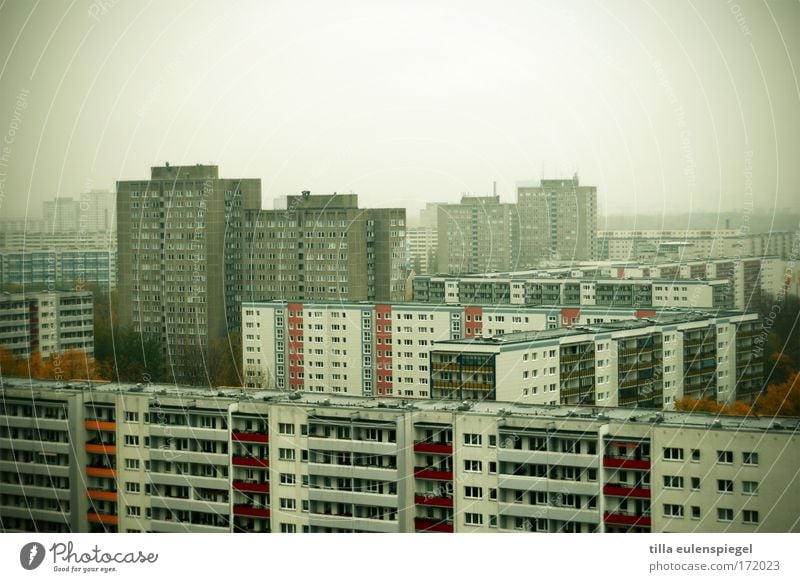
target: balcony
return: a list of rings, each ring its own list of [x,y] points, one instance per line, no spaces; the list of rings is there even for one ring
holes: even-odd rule
[[[87,518],[90,523],[100,523],[106,525],[117,525],[118,521],[118,517],[116,515],[97,513],[98,512],[89,511],[87,514]]]
[[[422,479],[444,481],[453,481],[453,471],[445,471],[433,469],[416,467],[414,472],[415,478]]]
[[[415,494],[415,504],[419,505],[428,506],[452,508],[454,505],[453,497],[435,497],[424,494]]]
[[[238,491],[258,493],[268,493],[270,489],[270,484],[267,482],[263,483],[234,480],[232,484],[234,490]]]
[[[606,524],[631,526],[646,527],[651,527],[651,519],[649,515],[642,515],[617,511],[619,512],[606,512],[603,519]]]
[[[116,431],[116,422],[97,420],[85,420],[84,424],[86,429],[88,430],[107,431],[112,432]]]
[[[117,501],[117,491],[104,490],[100,489],[87,489],[87,495],[90,499],[97,500],[113,501]]]
[[[440,443],[434,443],[422,441],[414,442],[414,446],[413,448],[414,452],[444,454],[453,454],[453,448],[452,443],[448,444]]]
[[[268,443],[269,439],[268,434],[257,433],[247,432],[233,431],[231,434],[232,440],[237,442],[256,443]]]
[[[234,466],[261,467],[265,468],[269,467],[269,460],[255,457],[233,456],[232,459],[232,463]]]
[[[608,468],[638,469],[641,470],[650,470],[651,466],[651,461],[648,459],[640,459],[617,457],[609,457],[607,456],[603,458],[603,467]]]
[[[615,497],[649,499],[651,493],[650,489],[628,487],[624,485],[616,485],[611,484],[603,486],[603,491],[604,495]]]
[[[234,516],[253,517],[266,519],[270,518],[270,508],[258,508],[243,504],[235,504],[233,507],[233,512]]]
[[[103,444],[87,443],[85,447],[86,452],[91,454],[112,455],[116,455],[116,446],[112,444]]]
[[[450,533],[454,533],[454,527],[452,521],[438,521],[431,519],[419,518],[415,518],[415,528],[417,532],[429,532]]]
[[[116,479],[117,473],[115,469],[100,467],[86,466],[86,475],[92,477],[100,477]]]

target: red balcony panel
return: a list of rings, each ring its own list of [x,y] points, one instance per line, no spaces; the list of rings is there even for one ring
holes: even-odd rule
[[[233,489],[236,490],[245,492],[268,493],[270,489],[269,483],[256,483],[237,480],[233,480]]]
[[[644,499],[650,499],[651,490],[642,488],[634,488],[618,485],[605,485],[603,489],[603,493],[608,496],[637,498]]]
[[[444,497],[433,497],[425,495],[415,495],[415,504],[420,505],[442,507],[453,507],[453,499]]]
[[[264,443],[268,443],[269,439],[268,434],[245,432],[232,431],[232,440],[239,442]]]
[[[421,479],[445,481],[453,481],[453,473],[450,471],[444,471],[429,469],[415,469],[415,477]]]
[[[252,457],[232,456],[232,464],[236,466],[264,467],[269,467],[269,461],[270,460]]]
[[[424,453],[451,454],[453,453],[453,448],[452,444],[443,444],[424,442],[416,442],[414,445],[414,451]]]
[[[648,470],[651,468],[651,464],[650,460],[640,460],[623,458],[609,457],[604,457],[603,462],[603,466],[607,468],[620,468],[631,469]]]
[[[116,455],[116,445],[99,444],[88,443],[84,446],[87,453],[104,455]]]
[[[233,505],[233,514],[236,516],[255,517],[268,519],[270,516],[270,509],[266,508],[257,508],[246,505]]]
[[[649,527],[651,526],[651,519],[649,516],[641,515],[629,515],[617,513],[612,513],[606,512],[604,515],[604,522],[609,524],[618,525]]]
[[[448,523],[431,519],[415,518],[415,529],[419,532],[429,532],[452,533],[454,532],[454,527],[452,523]]]
[[[90,499],[97,500],[117,501],[117,492],[99,489],[87,489],[87,495]]]
[[[100,477],[116,479],[117,475],[116,470],[109,468],[87,466],[86,471],[87,476]]]

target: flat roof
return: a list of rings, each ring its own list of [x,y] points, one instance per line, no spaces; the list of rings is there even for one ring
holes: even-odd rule
[[[732,430],[750,429],[755,430],[779,429],[785,432],[800,432],[800,417],[721,416],[708,413],[663,411],[652,409],[590,406],[521,404],[516,402],[490,401],[469,401],[464,403],[450,400],[410,399],[340,395],[335,394],[235,388],[209,388],[161,384],[138,385],[130,383],[62,382],[13,377],[0,380],[0,391],[19,390],[21,397],[30,399],[32,391],[53,391],[59,393],[137,394],[185,399],[187,407],[192,406],[191,401],[201,398],[226,404],[237,402],[261,402],[319,408],[324,407],[347,409],[358,408],[381,411],[423,410],[433,412],[458,412],[516,418],[524,417],[563,420],[571,419],[602,422],[608,421],[650,423],[674,427],[717,428]],[[0,398],[5,399],[5,394],[0,392]],[[161,403],[167,407],[171,404]]]

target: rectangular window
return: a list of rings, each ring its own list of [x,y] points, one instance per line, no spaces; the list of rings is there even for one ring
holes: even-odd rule
[[[701,481],[699,477],[691,477],[691,486],[692,490],[700,490],[700,483]]]
[[[465,515],[465,525],[473,525],[475,526],[482,525],[483,521],[483,515],[478,513],[468,513],[463,514]]]
[[[466,486],[465,491],[464,497],[470,499],[482,499],[482,487]]]
[[[701,519],[701,510],[699,506],[693,506],[691,507],[692,519],[697,520]]]
[[[674,504],[664,504],[663,508],[665,517],[680,518],[684,517],[684,509],[682,505]]]
[[[283,510],[290,510],[292,511],[296,509],[296,500],[292,498],[280,498],[280,508]]]
[[[126,491],[130,493],[139,493],[140,491],[140,484],[135,482],[126,482]]]
[[[664,488],[679,489],[683,489],[684,482],[684,478],[681,476],[667,476],[663,476]]]
[[[282,435],[293,435],[295,434],[294,430],[295,428],[293,424],[287,423],[279,423],[279,433]]]
[[[125,411],[125,422],[138,422],[138,412]]]
[[[295,475],[290,473],[280,473],[280,483],[283,485],[295,485],[296,481]]]
[[[717,462],[721,464],[733,464],[733,452],[725,450],[717,450]]]
[[[279,459],[282,460],[291,461],[295,460],[295,450],[290,448],[279,448]]]
[[[128,446],[138,446],[139,444],[139,437],[135,435],[125,435],[125,445]]]
[[[139,464],[139,460],[137,459],[131,459],[129,458],[125,460],[126,469],[138,470],[140,466]]]
[[[684,450],[681,448],[670,447],[666,447],[662,450],[664,451],[663,456],[664,460],[684,460]]]
[[[757,466],[759,463],[759,454],[756,452],[743,452],[743,464],[748,465]]]
[[[758,492],[758,482],[754,481],[742,481],[742,491],[744,495],[756,495]]]
[[[717,517],[718,521],[729,522],[733,521],[733,509],[729,508],[717,508]]]
[[[141,508],[137,506],[128,506],[127,509],[127,515],[130,517],[139,517],[141,513]]]
[[[482,443],[482,438],[480,434],[474,433],[464,433],[464,444],[471,446],[480,446]]]
[[[700,450],[698,449],[692,449],[691,454],[691,458],[692,462],[699,462],[701,457],[700,456]]]
[[[464,460],[464,470],[467,472],[482,472],[482,462],[478,460]]]
[[[743,520],[744,524],[759,524],[759,515],[758,511],[750,510],[745,510],[742,512]]]
[[[718,479],[718,486],[717,491],[720,493],[728,493],[733,492],[733,481],[725,479]]]

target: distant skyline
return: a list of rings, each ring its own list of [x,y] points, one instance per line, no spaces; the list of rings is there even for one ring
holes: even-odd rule
[[[429,201],[456,202],[462,194],[491,195],[493,181],[503,201],[514,201],[517,182],[580,175],[581,184],[597,186],[599,214],[773,211],[800,207],[800,3],[792,2],[530,2],[246,2],[230,6],[205,1],[168,3],[118,2],[30,3],[12,0],[0,6],[0,217],[41,214],[41,201],[57,196],[74,197],[89,189],[114,189],[116,180],[147,179],[151,165],[218,164],[221,176],[261,177],[265,208],[271,208],[273,199],[301,191],[358,193],[361,206],[406,206],[411,218]]]

